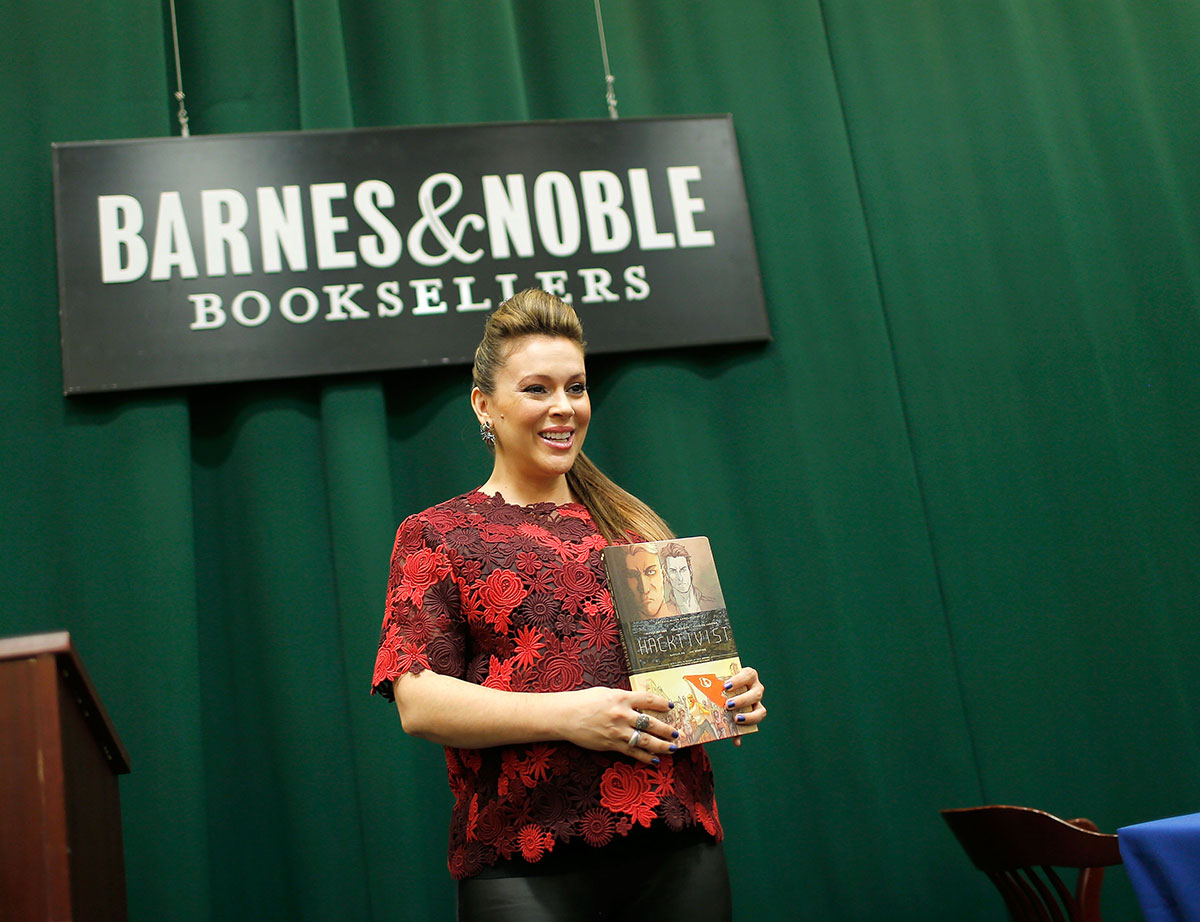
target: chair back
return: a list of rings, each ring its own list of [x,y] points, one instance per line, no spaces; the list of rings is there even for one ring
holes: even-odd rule
[[[1089,819],[1064,820],[1041,810],[1016,806],[992,805],[940,811],[943,817],[973,863],[988,876],[1000,891],[1014,922],[1102,922],[1099,901],[1104,867],[1122,864],[1116,834],[1101,834]],[[1074,893],[1062,880],[1055,868],[1079,868]]]

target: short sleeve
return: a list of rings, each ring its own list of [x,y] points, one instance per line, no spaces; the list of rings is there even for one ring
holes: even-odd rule
[[[451,557],[436,530],[418,514],[407,518],[398,530],[392,555],[386,605],[372,682],[372,692],[393,700],[392,680],[405,673],[419,673],[425,669],[460,678],[466,674],[466,635],[458,584],[451,562]]]

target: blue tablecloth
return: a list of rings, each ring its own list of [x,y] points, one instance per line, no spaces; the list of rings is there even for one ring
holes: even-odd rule
[[[1118,828],[1118,844],[1124,863],[1147,922],[1200,922],[1200,812]]]

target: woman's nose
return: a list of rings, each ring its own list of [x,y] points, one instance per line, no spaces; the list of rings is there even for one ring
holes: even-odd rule
[[[573,415],[574,410],[572,405],[565,392],[561,390],[556,393],[550,412],[557,415],[568,416]]]

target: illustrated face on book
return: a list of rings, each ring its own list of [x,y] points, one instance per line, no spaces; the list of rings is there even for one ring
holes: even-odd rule
[[[687,557],[679,556],[668,556],[665,561],[666,574],[677,599],[687,598],[691,594],[692,584],[692,576],[689,562]]]
[[[663,574],[657,554],[646,548],[640,547],[626,553],[625,562],[625,581],[631,595],[640,609],[639,618],[654,618],[669,614],[664,608],[664,595]]]

